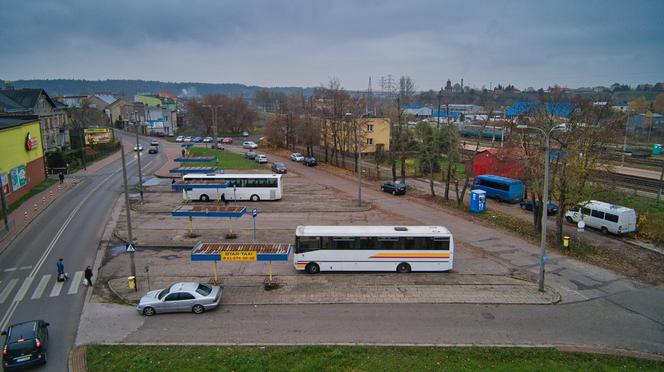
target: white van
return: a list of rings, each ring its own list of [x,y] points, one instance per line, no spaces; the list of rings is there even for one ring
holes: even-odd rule
[[[637,212],[633,209],[595,200],[591,200],[579,204],[565,213],[565,219],[570,223],[577,223],[582,219],[587,226],[598,229],[605,234],[609,232],[620,235],[636,231],[637,225]]]

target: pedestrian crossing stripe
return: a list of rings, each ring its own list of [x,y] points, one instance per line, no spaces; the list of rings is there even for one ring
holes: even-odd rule
[[[40,299],[50,284],[53,284],[49,293],[49,297],[55,297],[61,295],[66,284],[68,286],[65,295],[76,295],[83,283],[84,271],[76,271],[72,278],[64,282],[57,282],[57,276],[49,274],[44,274],[38,282],[35,277],[29,276],[23,279],[15,278],[5,282],[0,281],[0,305],[6,302],[18,302],[23,301],[32,289],[29,299],[32,300]],[[22,282],[17,290],[17,286],[22,279]],[[14,294],[13,298],[9,301],[12,294]]]

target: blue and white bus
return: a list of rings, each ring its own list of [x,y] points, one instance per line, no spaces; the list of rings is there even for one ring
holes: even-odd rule
[[[476,177],[472,189],[474,190],[478,189],[486,192],[487,197],[495,199],[499,201],[503,201],[511,203],[517,203],[523,200],[524,194],[524,185],[522,181],[494,175],[481,175]]]

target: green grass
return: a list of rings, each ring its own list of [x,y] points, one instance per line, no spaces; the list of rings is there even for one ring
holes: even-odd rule
[[[635,209],[639,215],[639,222],[637,236],[640,240],[650,241],[660,244],[664,244],[664,200],[657,202],[656,199],[626,194],[610,190],[604,190],[593,194],[593,199],[599,200]]]
[[[512,231],[524,236],[532,238],[538,238],[541,234],[534,229],[532,222],[529,223],[517,217],[504,214],[489,209],[485,212],[481,213],[472,213],[472,215],[479,218],[503,227],[509,231]]]
[[[664,363],[627,357],[573,352],[564,352],[551,348],[527,348],[449,347],[379,347],[351,346],[345,347],[323,346],[243,347],[209,346],[105,346],[92,345],[87,348],[87,363],[89,371],[272,371],[416,371],[430,370],[441,371],[601,371],[664,370]]]
[[[54,179],[47,178],[39,184],[34,187],[26,194],[10,205],[8,207],[8,213],[10,213],[16,209],[21,205],[28,200],[33,196],[47,189],[51,186],[60,181]],[[3,215],[2,211],[0,207],[0,218],[4,218],[4,213]]]
[[[215,156],[218,160],[213,163],[183,163],[183,165],[190,166],[215,166],[223,170],[231,169],[236,170],[261,169],[265,169],[264,165],[259,164],[252,160],[247,159],[242,155],[226,151],[219,151],[211,148],[195,147],[191,147],[190,150],[192,156]]]

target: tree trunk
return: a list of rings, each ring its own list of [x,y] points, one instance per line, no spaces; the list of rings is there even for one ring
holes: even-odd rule
[[[449,187],[451,178],[452,168],[452,163],[449,156],[448,157],[448,162],[447,173],[445,183],[445,200],[449,200]]]
[[[429,180],[431,195],[433,197],[435,197],[434,182],[434,174],[433,163],[432,159],[429,159],[428,163],[429,165]]]

